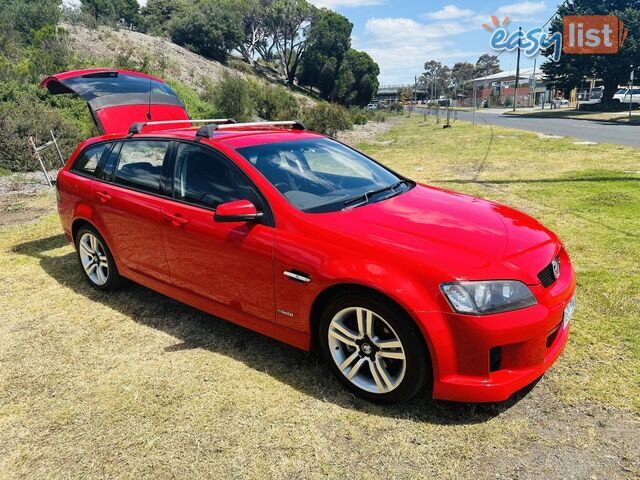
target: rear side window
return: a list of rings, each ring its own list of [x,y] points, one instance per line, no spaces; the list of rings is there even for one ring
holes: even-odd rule
[[[88,175],[95,176],[98,167],[103,156],[110,148],[111,144],[106,143],[89,147],[85,150],[82,153],[75,162],[72,168],[73,171]]]
[[[148,140],[126,141],[120,149],[120,154],[118,164],[114,174],[114,182],[121,185],[138,189],[153,193],[160,193],[160,186],[163,162],[167,152],[169,143],[165,141]]]

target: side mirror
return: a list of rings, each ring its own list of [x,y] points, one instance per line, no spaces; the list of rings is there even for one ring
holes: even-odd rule
[[[248,200],[238,200],[235,201],[219,204],[215,210],[214,215],[214,221],[219,222],[255,222],[262,218],[263,214],[262,212],[258,212],[255,206]]]

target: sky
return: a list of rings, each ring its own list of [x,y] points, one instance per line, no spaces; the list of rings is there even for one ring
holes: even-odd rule
[[[544,24],[558,7],[556,1],[499,1],[491,0],[482,2],[470,0],[423,1],[413,0],[398,1],[386,0],[310,0],[313,4],[335,10],[347,17],[353,23],[352,46],[370,54],[380,67],[381,71],[379,79],[382,84],[412,84],[416,75],[422,74],[424,62],[434,59],[450,66],[457,62],[464,61],[474,63],[482,53],[496,53],[489,49],[490,32],[481,27],[483,23],[491,24],[490,15],[496,15],[501,21],[506,15],[511,18],[510,31],[515,31],[521,25],[524,30]],[[499,56],[503,70],[516,70],[516,54],[506,52]],[[521,68],[533,67],[533,59],[521,56]],[[538,64],[546,58],[538,57]]]

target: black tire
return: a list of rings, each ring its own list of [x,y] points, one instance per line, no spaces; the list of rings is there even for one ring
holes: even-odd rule
[[[126,279],[120,275],[117,266],[109,248],[105,240],[95,228],[89,225],[83,225],[78,231],[75,238],[76,254],[81,271],[83,276],[90,286],[98,290],[107,292],[116,290],[121,288],[126,284]],[[80,240],[87,234],[93,235],[98,241],[103,252],[106,257],[108,268],[108,272],[105,283],[100,284],[90,277],[82,264]]]
[[[339,295],[330,302],[322,313],[318,327],[318,343],[324,359],[338,379],[351,391],[363,398],[374,403],[389,404],[404,402],[415,396],[432,377],[430,358],[422,335],[418,328],[406,312],[389,300],[366,293],[354,292]],[[405,359],[405,366],[404,375],[395,388],[387,392],[377,393],[366,390],[353,383],[347,377],[338,367],[337,363],[332,354],[329,337],[329,327],[336,314],[352,307],[360,307],[370,310],[380,317],[391,326],[396,337],[401,341]],[[343,354],[357,353],[355,349]]]

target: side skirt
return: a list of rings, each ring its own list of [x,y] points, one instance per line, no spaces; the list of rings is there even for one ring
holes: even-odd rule
[[[300,332],[239,311],[235,309],[219,304],[195,294],[137,273],[128,268],[120,271],[123,276],[150,289],[183,303],[209,314],[267,336],[305,351],[309,351],[311,347],[311,338],[309,334]]]

